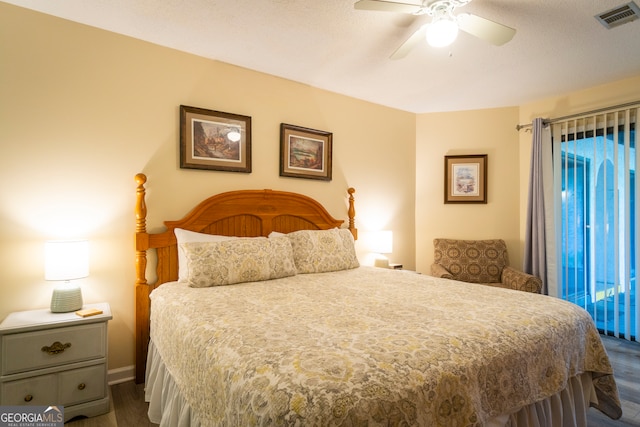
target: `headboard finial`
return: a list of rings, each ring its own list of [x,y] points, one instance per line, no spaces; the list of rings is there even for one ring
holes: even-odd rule
[[[146,219],[147,211],[145,199],[146,191],[143,185],[146,183],[147,179],[146,175],[139,173],[135,175],[135,180],[137,184],[136,195],[136,204],[135,208],[136,218],[136,232],[146,232]]]
[[[355,227],[355,214],[354,199],[353,195],[356,191],[353,187],[349,187],[347,191],[349,195],[349,206],[348,211],[349,225],[348,227],[352,234],[355,240],[357,240],[357,230]]]
[[[143,185],[145,182],[146,184],[147,179],[146,175],[142,173],[139,173],[135,175],[135,179],[138,184],[139,185]]]
[[[136,203],[135,207],[136,223],[136,283],[140,285],[147,285],[145,274],[147,260],[146,259],[146,247],[142,248],[140,246],[140,239],[144,236],[146,236],[146,223],[147,209],[145,199],[146,191],[144,185],[147,179],[146,175],[139,173],[134,177],[137,184],[136,193]]]

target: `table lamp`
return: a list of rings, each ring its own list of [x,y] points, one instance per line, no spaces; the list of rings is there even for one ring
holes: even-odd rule
[[[70,312],[81,309],[83,304],[80,285],[71,281],[89,276],[89,245],[87,240],[61,240],[59,241],[49,241],[45,242],[45,280],[52,281],[59,281],[53,292],[51,302],[51,312],[58,313]]]
[[[374,266],[384,268],[389,268],[389,259],[383,254],[390,254],[393,250],[393,233],[389,230],[379,231],[371,232],[370,241],[370,250],[378,255],[377,256]]]

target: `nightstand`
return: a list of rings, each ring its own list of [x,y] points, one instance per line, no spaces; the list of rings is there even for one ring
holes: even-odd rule
[[[109,412],[109,399],[107,387],[107,323],[112,317],[108,303],[84,304],[83,309],[94,308],[102,310],[102,314],[85,317],[78,316],[75,312],[65,313],[52,313],[49,309],[15,312],[7,316],[0,326],[0,405],[63,406],[65,422],[74,417],[81,415],[89,417]]]

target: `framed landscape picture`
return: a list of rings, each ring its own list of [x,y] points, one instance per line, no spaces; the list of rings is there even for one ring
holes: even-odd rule
[[[458,155],[454,156],[445,156],[444,191],[444,203],[487,203],[487,155]]]
[[[251,173],[251,117],[211,110],[180,105],[180,168],[201,169]]]
[[[288,124],[282,123],[280,135],[280,176],[325,180],[332,180],[332,133]]]

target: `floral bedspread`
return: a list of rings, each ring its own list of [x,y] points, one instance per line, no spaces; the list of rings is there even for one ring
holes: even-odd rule
[[[331,273],[303,274],[280,279],[206,288],[191,288],[181,283],[165,283],[152,293],[151,338],[187,402],[205,425],[285,425],[318,426],[393,425],[480,426],[493,416],[506,414],[557,393],[566,386],[568,378],[587,371],[593,372],[599,408],[613,418],[619,416],[620,406],[610,363],[590,316],[579,307],[551,297],[447,280],[408,272],[363,267]]]

